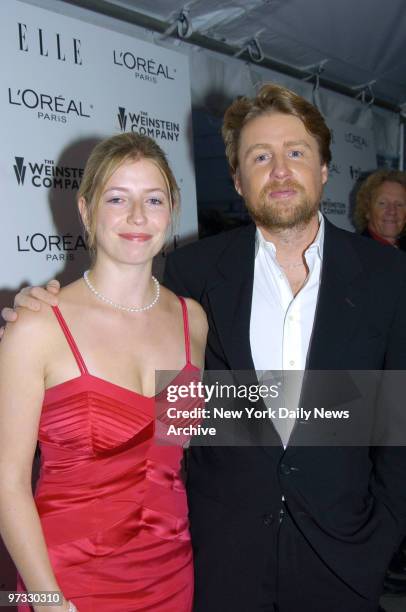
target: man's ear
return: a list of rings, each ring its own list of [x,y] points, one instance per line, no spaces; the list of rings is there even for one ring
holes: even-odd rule
[[[86,231],[88,231],[89,225],[88,217],[88,213],[86,205],[86,201],[84,197],[82,195],[78,200],[78,207],[81,219]]]
[[[321,168],[322,182],[323,186],[327,181],[328,179],[328,168],[327,164],[323,164]]]
[[[242,196],[241,179],[240,175],[239,168],[237,168],[234,174],[233,178],[234,182],[234,186],[237,192],[240,196]]]

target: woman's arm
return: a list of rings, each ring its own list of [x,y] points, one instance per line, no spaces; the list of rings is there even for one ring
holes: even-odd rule
[[[7,328],[0,346],[0,531],[6,546],[23,580],[28,591],[60,591],[50,563],[40,521],[32,494],[31,483],[32,463],[37,441],[38,428],[44,393],[44,381],[45,353],[47,344],[44,320],[46,313],[37,314],[20,311],[17,323]],[[60,612],[69,608],[66,603],[62,606],[47,607],[48,612]],[[35,606],[34,610],[44,610],[42,606]]]
[[[192,363],[198,367],[203,368],[208,329],[208,325],[206,313],[200,304],[193,299],[187,298],[186,300],[188,312],[191,343]]]

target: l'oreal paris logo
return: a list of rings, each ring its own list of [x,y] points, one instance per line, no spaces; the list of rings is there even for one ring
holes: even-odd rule
[[[87,251],[87,247],[83,237],[80,234],[75,236],[71,234],[57,235],[46,235],[40,232],[24,236],[18,235],[17,238],[17,247],[19,252],[26,252],[33,251],[39,253],[47,251],[49,252],[58,251],[56,252],[67,251],[67,252],[81,250]]]
[[[128,69],[134,73],[135,78],[156,83],[160,77],[169,80],[175,80],[176,68],[171,68],[169,65],[161,63],[152,58],[147,58],[136,55],[130,51],[115,50],[113,52],[113,64]]]
[[[30,257],[34,253],[44,255],[46,261],[50,263],[55,262],[61,262],[73,261],[78,252],[87,252],[87,247],[84,239],[80,234],[75,236],[69,233],[62,235],[47,235],[40,232],[24,235],[17,235],[17,251],[20,253],[29,253]]]
[[[367,148],[369,145],[367,140],[362,136],[355,134],[351,132],[347,132],[346,134],[345,132],[345,141],[350,144],[352,144],[355,148],[360,149]]]
[[[90,118],[90,112],[93,108],[92,104],[88,105],[83,101],[78,99],[37,91],[32,88],[14,88],[8,87],[8,98],[9,104],[24,109],[33,110],[37,112],[37,118],[47,120],[66,123],[68,117],[85,118]]]

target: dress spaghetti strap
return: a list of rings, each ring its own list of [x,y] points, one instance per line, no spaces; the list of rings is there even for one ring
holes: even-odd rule
[[[191,352],[190,341],[189,324],[187,307],[186,302],[184,298],[178,295],[182,308],[183,317],[184,333],[185,348],[186,358],[186,363],[189,364],[191,363]]]
[[[88,374],[88,371],[84,361],[80,353],[75,341],[72,336],[67,324],[60,311],[58,306],[53,306],[52,308],[65,336],[74,356],[80,370],[81,375]]]

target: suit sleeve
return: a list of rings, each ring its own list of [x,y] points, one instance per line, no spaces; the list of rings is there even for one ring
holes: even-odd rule
[[[194,243],[175,251],[168,256],[166,260],[163,282],[164,285],[178,295],[192,298],[201,303],[203,298],[207,280],[207,273],[209,266],[207,262],[208,256],[206,252],[200,248],[199,243]]]
[[[402,270],[397,279],[397,286],[399,289],[395,312],[389,334],[385,362],[385,370],[404,370],[406,374],[406,256],[404,256],[401,263],[404,265],[404,269]]]
[[[393,446],[378,446],[371,449],[374,466],[374,495],[387,506],[399,526],[399,538],[404,537],[406,531],[406,413],[401,420],[401,445]],[[387,404],[388,408],[394,402],[397,406],[396,410],[400,409],[406,411],[405,401],[406,397],[406,373],[406,273],[402,270],[398,277],[398,288],[401,280],[395,312],[389,333],[387,347],[385,363],[385,370],[388,371],[387,381],[391,381],[391,375],[396,383],[391,391],[390,400]]]
[[[188,282],[186,276],[186,268],[184,265],[182,274],[182,264],[179,265],[179,255],[176,251],[168,255],[166,259],[163,281],[164,286],[165,286],[176,294],[185,297],[194,297],[191,292],[191,290],[188,286]]]

